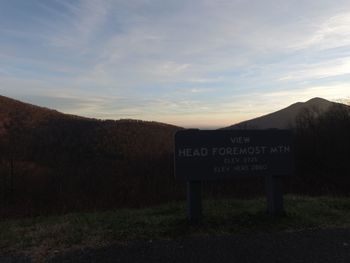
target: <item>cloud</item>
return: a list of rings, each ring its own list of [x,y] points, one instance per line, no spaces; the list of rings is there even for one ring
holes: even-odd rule
[[[285,79],[297,78],[292,73],[285,76],[278,76],[280,69],[275,66],[274,62],[269,61],[273,57],[282,60],[291,53],[297,57],[303,58],[305,53],[295,53],[295,47],[303,43],[308,43],[310,35],[319,34],[317,30],[310,21],[327,24],[329,17],[325,10],[329,11],[332,16],[336,12],[330,3],[324,2],[319,7],[322,16],[311,13],[311,7],[300,10],[300,7],[291,4],[277,5],[276,10],[271,10],[271,2],[265,6],[256,3],[252,6],[246,2],[236,1],[229,2],[223,1],[214,4],[206,1],[196,1],[195,4],[182,3],[183,7],[175,9],[175,14],[151,12],[147,13],[137,12],[138,4],[124,12],[131,12],[131,17],[116,34],[106,41],[95,66],[78,77],[82,81],[94,82],[98,85],[110,85],[114,82],[126,87],[137,86],[147,83],[150,85],[158,83],[182,83],[199,82],[206,83],[235,82],[237,71],[251,72],[250,77],[258,78],[267,71],[259,66],[266,68],[272,67],[270,71],[278,79]],[[346,19],[332,19],[337,21],[335,28],[341,28]],[[155,4],[143,2],[143,7],[156,10]],[[292,12],[281,19],[279,12],[286,13]],[[167,3],[162,3],[163,10],[167,10]],[[286,62],[278,64],[288,69]],[[222,76],[222,72],[228,72],[231,76]],[[283,21],[274,21],[279,19]]]
[[[350,74],[350,56],[348,57],[337,58],[331,60],[314,63],[304,64],[294,64],[293,69],[289,69],[287,75],[280,78],[279,80],[283,81],[300,80],[307,80],[324,78],[341,76]]]
[[[299,49],[313,48],[317,50],[321,50],[333,48],[350,45],[350,33],[348,29],[350,25],[350,12],[343,12],[334,15],[328,18],[323,21],[317,26],[315,31],[308,37],[301,42],[295,45],[294,48]]]
[[[189,125],[200,121],[203,126],[206,122],[231,124],[236,121],[267,113],[312,95],[332,97],[331,91],[339,97],[349,95],[350,90],[345,88],[350,82],[346,75],[350,72],[350,35],[348,31],[350,24],[350,6],[346,0],[332,1],[327,0],[313,1],[221,1],[200,0],[190,1],[132,0],[100,1],[94,0],[33,2],[36,11],[27,11],[25,20],[19,16],[16,23],[0,23],[0,30],[3,36],[0,40],[0,91],[5,94],[30,98],[40,103],[52,104],[60,110],[86,116],[109,118],[131,117],[163,121],[168,120]],[[13,42],[3,41],[8,36]],[[18,22],[22,27],[14,26]]]
[[[106,21],[106,19],[110,5],[110,1],[106,0],[101,1],[99,0],[81,0],[76,3],[67,1],[62,1],[58,2],[65,8],[65,11],[71,15],[64,20],[60,22],[60,28],[58,33],[54,34],[50,40],[50,44],[54,46],[68,48],[76,50],[86,49],[89,46],[89,42],[94,40]]]

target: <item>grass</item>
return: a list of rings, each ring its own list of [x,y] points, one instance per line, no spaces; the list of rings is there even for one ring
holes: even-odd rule
[[[74,248],[89,247],[98,247],[113,243],[123,243],[131,240],[170,239],[196,236],[266,232],[296,231],[311,229],[350,227],[350,198],[318,197],[285,196],[285,205],[287,216],[278,218],[274,218],[265,214],[265,199],[241,200],[235,199],[213,200],[205,200],[203,204],[204,219],[200,226],[192,226],[187,223],[185,203],[173,203],[151,208],[132,210],[120,210],[97,213],[75,213],[62,216],[42,217],[14,220],[6,220],[0,221],[0,253],[18,253],[43,255]]]

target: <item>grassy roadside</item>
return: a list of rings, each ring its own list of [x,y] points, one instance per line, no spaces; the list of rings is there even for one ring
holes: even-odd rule
[[[121,210],[97,213],[77,213],[53,217],[41,217],[25,219],[0,221],[0,254],[16,253],[34,255],[46,255],[73,248],[96,247],[118,242],[122,243],[130,240],[141,239],[169,239],[193,236],[265,232],[296,231],[314,228],[350,227],[350,198],[317,197],[285,196],[285,203],[287,217],[273,218],[264,213],[266,204],[264,199],[244,200],[233,199],[221,200],[204,200],[204,218],[202,226],[198,227],[188,225],[185,216],[185,203],[174,203],[150,208],[134,210]]]

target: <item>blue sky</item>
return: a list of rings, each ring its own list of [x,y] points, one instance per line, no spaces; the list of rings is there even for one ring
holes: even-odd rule
[[[187,127],[215,128],[228,125],[280,109],[298,101],[305,101],[315,96],[333,100],[350,99],[350,2],[339,0],[278,1],[266,0],[171,0],[0,0],[0,94],[68,113],[105,119],[130,118],[165,122]]]

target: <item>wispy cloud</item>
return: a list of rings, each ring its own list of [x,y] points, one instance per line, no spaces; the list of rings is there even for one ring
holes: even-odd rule
[[[301,42],[295,45],[294,47],[300,49],[310,48],[314,48],[318,50],[322,50],[327,49],[350,45],[350,34],[349,30],[350,24],[350,12],[344,12],[333,15],[327,18],[318,25],[315,25],[315,30],[307,37]]]
[[[110,6],[110,1],[106,0],[101,1],[97,0],[82,0],[77,3],[75,2],[61,1],[57,3],[61,4],[65,8],[64,11],[71,15],[59,23],[60,27],[58,32],[52,36],[49,43],[55,46],[69,48],[76,50],[80,50],[89,47],[89,42],[94,41],[100,31],[106,22],[106,20]]]
[[[203,126],[207,123],[228,125],[241,120],[270,112],[299,100],[305,100],[317,95],[329,98],[348,97],[350,93],[349,85],[350,61],[350,6],[346,0],[330,1],[240,1],[219,1],[199,0],[191,1],[131,0],[127,1],[119,0],[36,1],[28,0],[27,9],[13,2],[0,5],[0,92],[6,95],[16,96],[46,105],[52,104],[60,110],[92,117],[111,118],[125,118],[129,117],[172,122],[181,125],[193,126],[197,123]],[[5,11],[12,15],[7,17]]]
[[[304,64],[296,64],[293,68],[288,71],[287,75],[280,78],[281,81],[302,80],[309,80],[322,78],[335,77],[345,75],[350,75],[350,57],[341,57],[343,58],[338,58],[326,61],[322,61],[314,63]]]

